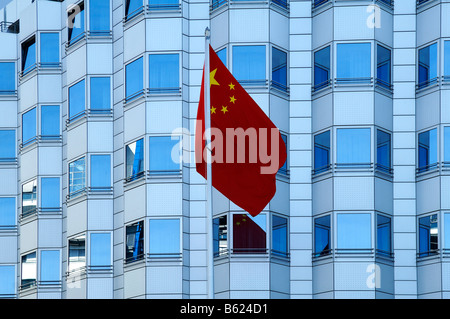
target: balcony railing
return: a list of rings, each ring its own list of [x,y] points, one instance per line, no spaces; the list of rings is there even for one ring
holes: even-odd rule
[[[212,0],[210,7],[211,12],[212,11],[226,5],[240,4],[238,3],[244,4],[257,3],[274,4],[277,6],[287,10],[289,9],[289,3],[285,0]]]

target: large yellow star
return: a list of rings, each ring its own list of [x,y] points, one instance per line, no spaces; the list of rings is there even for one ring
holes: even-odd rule
[[[217,71],[217,68],[211,72],[210,73],[210,88],[213,85],[221,86],[220,85],[216,80],[215,78],[214,78]]]
[[[225,114],[227,112],[228,112],[227,106],[222,106],[222,110],[221,111]]]
[[[212,106],[211,109],[211,114],[216,114],[216,108]]]
[[[231,103],[235,104],[236,98],[233,96],[231,96],[230,99],[230,103]]]
[[[234,90],[235,89],[235,85],[232,83],[229,84],[230,90]]]

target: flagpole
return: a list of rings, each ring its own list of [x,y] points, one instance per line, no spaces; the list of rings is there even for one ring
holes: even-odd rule
[[[206,204],[207,230],[206,232],[207,238],[208,274],[208,299],[214,299],[214,274],[213,229],[212,191],[212,179],[211,150],[210,146],[211,140],[211,134],[210,127],[211,129],[210,96],[210,56],[209,52],[210,40],[210,30],[207,26],[205,30],[205,60],[204,89],[204,97],[205,131],[205,135],[207,150],[207,172],[206,195]]]

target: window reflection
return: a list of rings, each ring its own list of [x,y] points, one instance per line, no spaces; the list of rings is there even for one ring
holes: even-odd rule
[[[82,80],[70,87],[69,88],[69,120],[74,120],[78,118],[84,114],[86,106],[85,105],[85,80]]]
[[[353,253],[368,252],[372,249],[371,240],[371,215],[366,213],[339,213],[337,216],[337,247],[340,252],[349,252]]]
[[[391,51],[383,46],[377,45],[377,82],[376,80],[377,85],[390,89],[391,87]]]
[[[51,67],[58,67],[60,59],[59,47],[60,49],[59,40],[59,33],[40,33],[40,62],[42,67],[50,68]]]
[[[444,166],[450,166],[450,127],[444,127]]]
[[[90,35],[108,35],[110,30],[110,10],[109,6],[111,1],[99,0],[89,0],[90,8],[89,6],[90,16]]]
[[[330,242],[331,236],[330,237],[331,229],[331,215],[327,215],[322,217],[316,218],[314,221],[314,257],[325,256],[331,254],[331,240]]]
[[[13,130],[0,130],[0,162],[8,162],[15,161],[16,157],[16,148],[15,131]]]
[[[233,46],[233,74],[236,79],[243,85],[264,85],[266,81],[266,46]]]
[[[330,83],[330,47],[328,46],[314,53],[314,90],[316,91],[328,86]]]
[[[61,276],[60,265],[61,265],[60,258],[60,250],[42,250],[40,257],[40,279],[41,283],[53,284],[61,280]]]
[[[134,17],[138,15],[142,12],[143,12],[143,0],[126,0],[125,5],[125,16],[126,20],[132,19]]]
[[[71,45],[77,42],[83,38],[85,34],[85,22],[84,3],[80,3],[82,4],[72,6],[68,13],[68,19],[69,23],[68,28],[68,45]]]
[[[34,180],[27,183],[22,186],[22,217],[25,217],[30,215],[36,213],[37,209],[37,184],[36,180]]]
[[[227,216],[225,215],[213,219],[213,244],[214,256],[219,256],[227,254],[228,247],[227,236],[228,231],[227,230]]]
[[[354,128],[350,129],[337,129],[337,164],[342,167],[346,167],[361,168],[370,167],[371,159],[371,133],[370,128]]]
[[[437,81],[437,43],[433,44],[419,50],[418,55],[418,89],[423,88],[432,84]]]
[[[103,191],[111,189],[111,159],[110,155],[91,155],[91,161],[90,165],[91,173],[91,179],[90,183],[91,191]]]
[[[149,6],[150,10],[166,10],[175,9],[179,8],[179,0],[149,0]]]
[[[111,235],[108,233],[92,233],[90,236],[90,266],[96,269],[111,269]]]
[[[125,98],[127,102],[128,102],[142,95],[144,90],[143,77],[143,59],[142,57],[126,65],[125,70]]]
[[[383,171],[390,173],[391,171],[391,136],[390,134],[380,130],[377,130],[377,163],[376,168]]]
[[[151,219],[149,222],[149,251],[150,257],[156,258],[161,257],[178,257],[181,255],[180,248],[180,219]]]
[[[16,90],[15,89],[15,77],[16,79],[15,72],[16,74],[15,67],[15,63],[13,62],[0,62],[0,95],[10,95],[15,94]]]
[[[41,178],[41,203],[40,205],[43,211],[59,211],[61,206],[60,201],[60,179],[57,177],[48,177],[44,178]]]
[[[22,115],[22,145],[25,146],[35,141],[36,139],[36,132],[37,128],[36,117],[36,108],[33,108],[27,112]]]
[[[137,141],[130,144],[126,146],[126,181],[132,181],[138,179],[144,175],[144,159],[143,138]]]
[[[438,253],[438,226],[437,213],[426,217],[419,218],[419,257],[424,257],[434,255]]]
[[[85,189],[86,184],[85,183],[86,178],[85,165],[85,158],[83,157],[69,164],[69,196],[72,197],[80,195]]]
[[[286,257],[288,256],[288,246],[287,219],[273,214],[272,219],[272,254],[281,256]]]
[[[391,218],[383,215],[377,214],[377,254],[388,256],[391,256]]]
[[[287,91],[287,53],[278,49],[274,47],[272,49],[272,86],[283,91]]]
[[[90,80],[90,108],[91,112],[102,112],[109,111],[111,108],[110,77],[92,77]]]
[[[22,260],[21,282],[21,287],[22,289],[31,287],[32,286],[36,284],[37,276],[36,254],[36,252],[35,252],[22,256],[21,262]]]
[[[143,259],[144,257],[144,235],[143,220],[132,225],[126,226],[126,256],[125,262],[128,263]]]
[[[9,297],[14,297],[14,296],[16,292],[16,277],[15,266],[11,265],[0,265],[0,296],[8,298]]]
[[[266,253],[266,218],[265,214],[260,214],[254,217],[248,214],[233,214],[233,253],[238,254],[251,254]]]
[[[179,174],[181,170],[180,162],[181,149],[180,140],[179,136],[175,138],[170,136],[153,136],[149,138],[149,149],[150,159],[149,168],[150,174],[155,175],[168,175]]]
[[[68,271],[71,272],[78,270],[80,270],[86,266],[86,260],[85,243],[86,239],[85,235],[83,235],[69,240],[69,250]]]
[[[318,134],[314,137],[314,174],[318,174],[330,169],[330,130],[322,133]]]
[[[342,83],[369,83],[371,78],[371,43],[339,43],[337,46],[337,80]]]
[[[31,39],[27,41],[22,44],[22,75],[24,75],[36,68],[36,44],[35,37],[32,37]]]
[[[437,155],[438,151],[437,142],[437,129],[433,129],[419,134],[418,139],[418,173],[422,172],[427,171],[436,167],[437,167]]]
[[[149,54],[149,87],[150,93],[175,93],[179,92],[180,87],[179,80],[180,75],[179,66],[179,54]]]
[[[0,197],[0,230],[2,229],[6,229],[15,227],[16,223],[16,199],[13,197]]]
[[[41,138],[47,140],[56,139],[60,139],[60,107],[57,105],[42,105],[41,108]]]

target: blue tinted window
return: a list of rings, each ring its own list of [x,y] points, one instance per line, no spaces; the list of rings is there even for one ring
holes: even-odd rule
[[[318,90],[325,87],[329,85],[330,77],[330,47],[328,46],[314,53],[314,90]]]
[[[69,88],[69,119],[73,120],[85,113],[85,80],[82,80]]]
[[[444,159],[445,165],[449,165],[450,163],[450,127],[444,127]]]
[[[357,213],[351,214],[341,213],[337,215],[337,245],[338,249],[351,250],[355,250],[356,253],[360,249],[362,250],[371,249],[371,214],[361,214]]]
[[[92,77],[90,80],[90,107],[91,111],[102,110],[110,110],[111,108],[110,77]]]
[[[59,66],[60,57],[59,48],[60,48],[59,41],[59,33],[41,33],[40,38],[41,42],[40,43],[40,62],[43,67],[55,67]]]
[[[419,257],[429,256],[437,253],[438,245],[438,229],[437,214],[419,218]]]
[[[60,251],[56,250],[42,250],[40,258],[40,281],[49,282],[54,282],[61,281],[60,258]]]
[[[425,87],[436,81],[437,77],[437,42],[431,45],[419,50],[418,81],[418,87],[420,88]]]
[[[163,136],[153,136],[149,138],[149,146],[150,158],[149,165],[151,174],[176,174],[180,173],[180,141],[179,137]]]
[[[59,209],[61,205],[60,202],[60,179],[57,177],[51,177],[47,178],[41,178],[41,208],[45,210],[46,209]]]
[[[126,226],[126,257],[125,261],[128,263],[143,259],[144,255],[144,226],[142,221]]]
[[[90,266],[92,267],[111,266],[111,235],[108,233],[92,233],[90,236]]]
[[[25,145],[32,142],[36,139],[36,131],[37,127],[36,118],[36,108],[34,108],[29,111],[23,114],[22,117],[22,144]]]
[[[450,41],[444,41],[444,80],[446,81],[450,80]]]
[[[331,226],[331,220],[330,215],[321,217],[314,219],[314,256],[317,257],[327,255],[331,253],[331,244],[330,240]]]
[[[288,156],[287,158],[283,165],[279,170],[279,172],[286,175],[287,173],[288,175]],[[283,134],[281,134],[282,140],[283,140],[286,151],[286,154],[288,154],[288,140],[287,135]]]
[[[0,62],[0,95],[14,94],[15,92],[15,63],[13,62]]]
[[[272,217],[272,253],[278,255],[287,256],[288,252],[288,245],[287,220],[288,219],[274,215]]]
[[[68,13],[68,45],[72,44],[78,41],[84,37],[85,29],[85,20],[84,5],[82,2],[80,6],[77,5],[71,8]]]
[[[37,209],[37,184],[36,180],[34,180],[22,185],[22,216],[25,217],[32,214],[36,213]]]
[[[25,74],[29,72],[35,68],[36,66],[36,44],[34,36],[32,39],[22,44],[22,70],[23,74]]]
[[[126,0],[125,5],[125,15],[127,19],[130,19],[137,15],[143,11],[143,0]]]
[[[445,234],[444,241],[444,249],[446,249],[445,253],[449,254],[450,250],[450,213],[445,213],[444,216],[444,236]]]
[[[15,295],[15,281],[16,277],[15,270],[15,266],[11,265],[0,265],[0,296],[10,297],[14,297],[11,295]]]
[[[370,128],[357,128],[353,129],[337,129],[337,164],[342,165],[359,167],[368,165],[371,161],[371,151]]]
[[[125,69],[126,76],[126,89],[125,87],[126,100],[129,101],[143,94],[144,85],[143,84],[143,59],[142,57],[128,64]]]
[[[42,138],[59,138],[60,134],[60,107],[57,105],[42,105],[41,108],[41,134]]]
[[[315,136],[314,139],[314,174],[320,173],[329,169],[330,169],[330,130],[322,133]]]
[[[69,164],[69,195],[71,196],[75,196],[80,194],[85,188],[86,173],[85,172],[85,159],[84,157],[80,159],[73,162]]]
[[[0,229],[5,228],[14,227],[16,224],[16,199],[13,197],[0,197]]]
[[[150,9],[156,10],[159,9],[165,9],[178,8],[179,6],[179,0],[149,0],[149,3]]]
[[[179,82],[179,54],[149,54],[149,87],[151,93],[166,92],[178,92],[180,87]]]
[[[390,88],[391,80],[391,52],[390,50],[379,45],[377,45],[377,84],[387,88]]]
[[[390,171],[391,165],[391,136],[390,134],[380,130],[377,130],[377,168],[382,170],[389,171]]]
[[[144,151],[143,138],[137,141],[126,146],[126,177],[128,181],[133,180],[142,177],[144,172]]]
[[[149,222],[149,252],[151,257],[176,257],[180,255],[180,223],[179,219],[151,219]]]
[[[227,253],[228,246],[227,239],[227,216],[225,215],[213,219],[213,244],[214,256],[219,256]]]
[[[217,54],[217,55],[221,61],[226,67],[227,65],[227,48],[224,48],[219,51],[215,53]]]
[[[436,167],[437,163],[437,150],[438,152],[437,143],[437,129],[433,129],[419,134],[418,139],[418,168],[419,172],[425,171]]]
[[[341,43],[337,45],[337,76],[338,80],[356,82],[368,82],[371,77],[371,43]]]
[[[15,135],[15,131],[13,130],[0,130],[0,161],[12,161],[16,158]]]
[[[281,90],[287,91],[287,53],[278,49],[273,47],[272,50],[272,85]]]
[[[97,189],[98,190],[109,188],[111,187],[111,162],[110,155],[91,155],[91,164],[90,162],[91,174],[90,176],[91,180],[91,185],[90,185],[93,190]]]
[[[380,254],[389,255],[390,257],[391,251],[391,218],[381,215],[377,214],[377,253]]]
[[[110,7],[109,9],[110,1],[108,0],[90,0],[90,35],[101,35],[105,34],[109,34],[110,26]]]
[[[233,46],[233,74],[236,79],[243,84],[252,85],[265,84],[266,76],[266,46]]]

